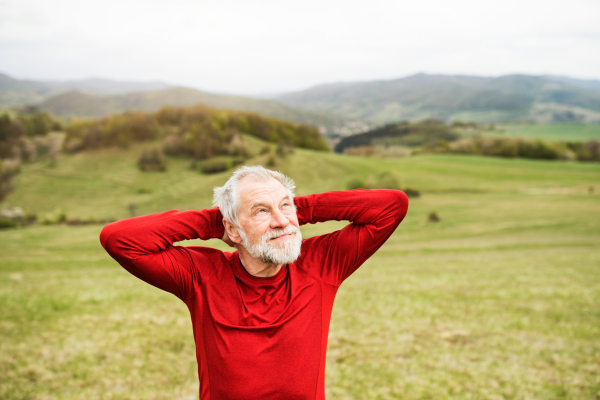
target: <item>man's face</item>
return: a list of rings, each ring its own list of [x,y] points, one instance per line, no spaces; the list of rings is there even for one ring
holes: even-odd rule
[[[238,215],[240,227],[239,233],[241,238],[241,244],[252,256],[270,264],[289,264],[299,257],[302,238],[296,213],[293,202],[282,184],[275,179],[271,179],[267,182],[256,182],[250,179],[243,179],[240,184],[241,207]]]

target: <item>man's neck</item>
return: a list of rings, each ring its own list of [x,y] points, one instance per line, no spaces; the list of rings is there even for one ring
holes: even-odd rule
[[[253,257],[246,251],[246,249],[240,246],[236,246],[238,250],[240,261],[245,270],[251,275],[258,277],[268,277],[276,275],[280,271],[283,264],[279,264],[279,265],[267,263]]]

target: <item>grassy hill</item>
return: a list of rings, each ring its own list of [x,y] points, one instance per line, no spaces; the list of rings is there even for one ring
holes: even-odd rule
[[[212,94],[189,88],[178,87],[157,91],[130,93],[121,95],[101,96],[80,92],[66,92],[50,98],[38,104],[38,108],[53,114],[74,117],[95,118],[113,114],[128,110],[136,110],[153,112],[158,110],[165,105],[178,107],[189,106],[200,104],[216,108],[221,108],[255,112],[288,121],[324,127],[328,129],[344,125],[348,119],[343,117],[338,117],[319,112],[304,110],[286,105],[272,100],[256,99],[239,96]]]
[[[417,74],[413,76],[392,80],[322,85],[304,91],[282,95],[278,99],[288,104],[373,122],[379,124],[409,120],[413,121],[428,118],[470,120],[491,122],[514,121],[559,122],[600,122],[600,92],[592,88],[592,82],[521,75],[512,75],[495,78]]]
[[[38,109],[69,118],[97,118],[127,111],[145,111],[154,112],[164,106],[182,107],[200,104],[216,108],[223,108],[254,112],[293,122],[317,126],[325,133],[340,131],[352,133],[361,130],[365,124],[345,117],[289,106],[277,101],[230,95],[213,94],[185,87],[177,87],[161,82],[129,82],[95,78],[57,82],[50,81],[46,82],[21,80],[0,73],[0,107],[8,108],[12,106],[34,106]]]
[[[532,138],[550,141],[579,141],[600,140],[600,125],[570,123],[568,124],[512,124],[500,125],[495,131],[487,132],[483,134],[498,135],[509,137]]]
[[[60,89],[48,84],[40,82],[22,80],[18,80],[4,74],[0,73],[0,107],[5,106],[28,104],[41,101],[51,95],[60,92]]]
[[[597,249],[600,244],[600,164],[555,162],[444,155],[429,155],[393,160],[379,160],[298,149],[276,167],[296,179],[299,195],[344,188],[350,177],[368,178],[390,170],[400,178],[402,185],[421,189],[422,197],[412,200],[405,220],[385,245],[340,288],[334,309],[328,348],[326,383],[328,399],[374,399],[557,398],[586,399],[597,397],[600,353],[600,256]],[[147,285],[128,274],[103,252],[97,239],[101,226],[38,226],[0,231],[0,398],[19,399],[195,398],[198,388],[192,332],[187,309],[178,299]],[[75,218],[126,218],[129,203],[137,204],[137,214],[210,207],[213,186],[223,184],[230,173],[203,175],[189,169],[188,161],[169,158],[167,173],[142,173],[135,166],[142,144],[126,150],[106,149],[60,157],[54,169],[41,162],[25,165],[15,179],[15,192],[4,201],[39,215],[60,208]],[[302,227],[304,237],[340,228],[344,223],[333,222]],[[184,243],[227,249],[220,241]],[[428,224],[426,215],[435,210],[442,221]],[[249,162],[264,162],[260,157]]]
[[[140,92],[164,89],[173,86],[160,82],[138,82],[116,81],[106,79],[94,78],[79,80],[73,80],[60,82],[56,81],[41,81],[21,80],[13,78],[5,74],[0,73],[0,106],[13,106],[28,105],[37,103],[57,94],[72,90],[81,90],[89,93],[104,94],[120,94],[132,92]]]

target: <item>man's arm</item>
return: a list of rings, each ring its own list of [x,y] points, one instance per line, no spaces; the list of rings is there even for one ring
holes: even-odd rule
[[[173,245],[177,241],[199,238],[205,240],[212,238],[222,238],[224,234],[224,228],[222,222],[222,216],[218,209],[195,211],[172,211],[127,219],[112,223],[104,227],[100,235],[101,244],[109,254],[127,270],[135,276],[159,288],[172,293],[182,299],[186,299],[193,294],[193,283],[197,276],[197,271],[193,266],[192,256],[187,248]],[[206,262],[211,262],[207,257]]]
[[[396,190],[370,190],[359,189],[347,191],[337,191],[294,198],[300,224],[323,222],[331,220],[345,220],[353,222],[342,230],[308,239],[301,257],[307,265],[317,266],[317,272],[324,281],[334,285],[339,285],[375,252],[391,235],[406,215],[408,207],[408,198],[403,192]]]

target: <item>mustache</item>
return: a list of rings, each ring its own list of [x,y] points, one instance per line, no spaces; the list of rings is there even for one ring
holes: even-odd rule
[[[295,226],[290,224],[289,226],[283,229],[276,229],[268,232],[263,235],[262,239],[265,241],[271,240],[287,234],[295,234],[298,230]]]

